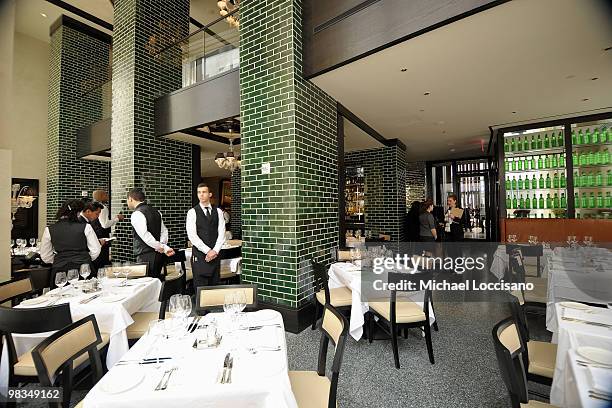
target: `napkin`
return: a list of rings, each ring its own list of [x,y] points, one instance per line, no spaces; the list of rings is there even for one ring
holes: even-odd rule
[[[594,390],[601,393],[607,394],[612,396],[612,370],[608,369],[601,368],[589,366],[587,368],[588,374],[588,378],[589,382]]]

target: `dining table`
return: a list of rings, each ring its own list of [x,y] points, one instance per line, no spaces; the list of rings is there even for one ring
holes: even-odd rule
[[[191,317],[165,323],[171,328],[166,331],[149,330],[102,378],[89,392],[83,401],[84,408],[164,408],[168,407],[217,408],[251,407],[256,408],[297,408],[297,403],[292,391],[288,373],[287,350],[282,316],[277,311],[265,309],[238,315],[229,313],[210,313],[202,317]]]
[[[595,361],[590,361],[587,352],[594,349],[608,351],[612,358],[612,309],[603,307],[596,307],[576,302],[559,302],[554,305],[557,331],[556,338],[552,341],[557,343],[557,350],[553,380],[550,392],[550,400],[552,405],[563,407],[603,407],[612,402],[589,396],[589,390],[596,390],[601,393],[611,395],[607,398],[612,399],[612,364],[606,367],[600,365]]]
[[[509,256],[506,251],[506,245],[500,244],[493,254],[489,271],[499,280],[504,279],[509,266]],[[549,255],[553,254],[553,250],[547,245],[543,249],[543,255],[540,260],[540,268],[542,269],[540,277],[546,278],[546,264]],[[537,258],[533,257],[525,257],[524,262],[527,269],[535,269],[537,265]]]
[[[241,262],[242,258],[240,255],[242,244],[242,240],[227,240],[222,246],[219,254],[222,266],[227,265],[230,271],[237,274],[241,274]],[[186,258],[185,267],[188,270],[184,271],[189,275],[191,275],[192,265],[191,266],[192,251],[192,247],[184,248]],[[179,263],[175,263],[175,267],[180,268]]]
[[[365,323],[365,315],[369,310],[367,299],[362,299],[362,268],[350,262],[335,262],[330,265],[328,272],[329,279],[328,284],[329,288],[333,289],[341,287],[346,287],[352,291],[352,297],[349,327],[349,334],[357,341],[361,339],[363,334],[363,327]],[[425,291],[415,291],[413,292],[403,292],[402,295],[405,299],[416,303],[420,306],[423,306]],[[432,326],[435,321],[435,314],[433,308],[430,302],[429,313],[430,323]]]
[[[89,315],[94,315],[101,332],[109,334],[109,342],[106,360],[106,365],[109,369],[117,363],[129,349],[126,328],[134,322],[131,315],[137,312],[158,312],[160,307],[159,296],[161,285],[161,280],[150,277],[144,277],[135,279],[111,278],[106,279],[103,290],[96,293],[85,293],[74,288],[69,285],[63,288],[56,288],[39,297],[23,301],[15,308],[37,308],[65,303],[69,303],[72,320],[77,321]],[[17,355],[24,354],[32,349],[52,333],[38,333],[34,334],[12,334]],[[7,347],[3,347],[0,365],[0,391],[5,391],[8,384],[8,354]]]

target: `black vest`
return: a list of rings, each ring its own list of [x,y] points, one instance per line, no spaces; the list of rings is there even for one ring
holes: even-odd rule
[[[95,233],[98,238],[109,238],[111,229],[109,228],[103,228],[99,220],[100,219],[96,219],[90,223]]]
[[[158,242],[160,238],[162,220],[160,212],[152,206],[146,203],[140,203],[135,210],[140,212],[145,216],[147,224],[147,229]],[[134,236],[133,245],[134,255],[138,256],[145,253],[155,252],[156,251],[144,242],[133,228],[133,238]]]
[[[66,220],[61,220],[49,227],[52,245],[56,253],[53,264],[53,269],[59,269],[78,265],[91,262],[91,258],[89,252],[85,230],[87,223],[81,222],[74,222]]]
[[[212,249],[215,245],[218,237],[218,226],[220,221],[216,206],[212,206],[210,218],[209,216],[208,218],[199,203],[194,208],[196,215],[196,226],[197,234],[202,241],[209,247]],[[204,255],[194,246],[192,249],[196,254]]]

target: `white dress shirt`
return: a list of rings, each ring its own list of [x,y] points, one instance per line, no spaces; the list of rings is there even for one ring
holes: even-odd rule
[[[109,209],[106,205],[102,204],[104,208],[102,208],[98,219],[102,227],[102,228],[107,229],[113,227],[119,220],[119,218],[117,217],[110,219]]]
[[[158,242],[153,235],[148,230],[146,218],[142,212],[138,211],[134,211],[131,216],[130,219],[131,224],[136,232],[145,243],[156,251],[162,250],[165,252],[171,248],[167,246],[168,238],[168,230],[161,219],[161,222],[160,238]]]
[[[196,218],[197,218],[195,209],[193,208],[187,212],[186,227],[188,238],[194,246],[200,251],[206,255],[211,248],[205,244],[197,234]],[[212,249],[217,253],[219,253],[223,244],[225,241],[225,224],[222,210],[217,207],[217,213],[219,218],[218,227],[218,236],[215,244]],[[210,213],[212,210],[212,205],[205,206],[199,203],[200,206],[206,215],[206,208]]]
[[[46,227],[43,234],[40,249],[41,259],[46,263],[53,264],[55,254],[56,253],[52,245],[50,233],[48,227]],[[88,250],[92,261],[98,257],[101,251],[101,245],[91,225],[87,224],[84,231],[87,241]]]

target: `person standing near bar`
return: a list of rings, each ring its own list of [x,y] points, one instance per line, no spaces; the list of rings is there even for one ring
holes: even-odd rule
[[[155,208],[146,202],[146,197],[143,191],[139,189],[133,189],[128,193],[127,204],[129,209],[134,211],[131,216],[130,221],[133,228],[133,243],[134,253],[138,263],[148,263],[148,276],[161,279],[161,271],[163,267],[164,255],[170,256],[174,255],[174,250],[167,245],[168,239],[168,231],[163,222],[161,213]]]
[[[437,239],[437,234],[436,223],[432,213],[434,207],[432,199],[428,199],[421,204],[421,212],[419,216],[420,225],[419,232],[420,242],[435,242]]]
[[[189,210],[187,214],[186,227],[188,237],[192,244],[192,259],[191,259],[194,283],[195,288],[202,286],[212,286],[218,283],[220,275],[220,261],[219,252],[225,240],[225,223],[222,210],[215,206],[211,205],[210,200],[212,196],[207,185],[201,182],[197,188],[197,194],[199,202],[195,207]]]
[[[79,215],[83,209],[84,203],[80,200],[67,200],[59,209],[56,216],[58,222],[45,228],[42,238],[40,250],[41,259],[46,263],[52,264],[51,286],[55,286],[55,274],[60,271],[65,272],[71,269],[79,269],[82,264],[91,264],[100,254],[101,246],[91,225],[79,219]]]
[[[102,207],[98,219],[92,222],[92,226],[96,232],[97,238],[110,238],[111,234],[111,229],[117,222],[125,220],[123,214],[118,214],[112,219],[110,219],[110,212],[108,206],[105,204],[109,202],[109,197],[106,191],[102,190],[95,190],[93,193],[94,200],[102,205]],[[101,254],[95,262],[96,267],[99,267],[110,264],[110,251],[111,241],[106,241],[103,245]]]
[[[452,215],[458,210],[462,210],[462,208],[457,206],[457,196],[454,194],[449,194],[447,198],[448,212],[448,218],[450,226],[450,232],[448,241],[457,242],[463,241],[464,237],[464,230],[465,218],[467,215],[467,211],[461,211],[462,215],[459,217]]]

